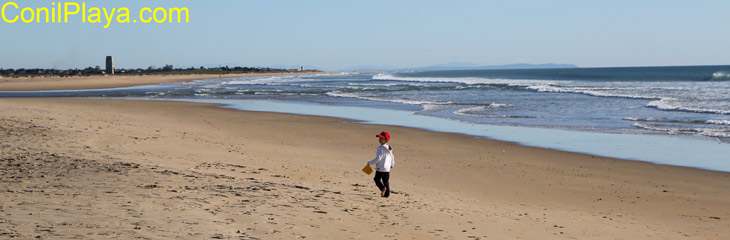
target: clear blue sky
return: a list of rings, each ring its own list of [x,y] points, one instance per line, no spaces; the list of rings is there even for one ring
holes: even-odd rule
[[[586,67],[684,65],[730,65],[730,1],[676,1],[672,0],[622,1],[427,1],[331,1],[221,0],[207,1],[161,0],[155,1],[119,0],[87,1],[87,7],[129,7],[133,19],[142,7],[186,7],[190,9],[190,23],[113,23],[105,30],[102,24],[81,23],[80,17],[71,17],[68,23],[7,23],[0,20],[0,68],[80,68],[104,64],[104,56],[113,55],[118,68],[172,65],[180,67],[224,64],[249,66],[294,65],[308,65],[330,70],[363,65],[414,67],[458,61],[487,65],[522,63],[568,63]],[[50,0],[15,0],[22,7],[52,7]]]

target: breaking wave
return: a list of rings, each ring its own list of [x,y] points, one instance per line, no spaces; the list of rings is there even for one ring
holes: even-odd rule
[[[730,125],[730,120],[708,120],[704,122],[710,124],[723,125]]]
[[[647,103],[646,107],[667,111],[682,111],[686,112],[720,114],[726,115],[730,114],[730,106],[726,106],[727,96],[730,92],[730,87],[722,82],[708,82],[704,83],[690,82],[590,82],[573,81],[502,79],[495,79],[479,77],[457,77],[453,78],[435,77],[404,77],[386,73],[382,73],[372,77],[373,80],[422,82],[454,83],[467,84],[466,87],[457,87],[453,89],[462,89],[485,88],[513,90],[526,90],[545,93],[569,93],[600,97],[652,100]],[[730,78],[730,72],[716,72],[712,78],[719,79]],[[711,93],[703,89],[712,89]]]
[[[627,117],[623,119],[625,120],[639,122],[646,122],[667,123],[674,123],[695,124],[701,124],[708,123],[707,121],[703,120],[678,120],[662,118],[655,118],[649,117],[645,118],[637,117]]]
[[[674,127],[659,125],[646,124],[638,123],[634,123],[633,126],[641,129],[659,132],[671,135],[685,135],[689,136],[696,135],[719,138],[730,138],[730,129],[726,128],[690,128]]]
[[[452,78],[444,77],[408,77],[396,76],[386,73],[380,73],[372,77],[373,80],[392,81],[426,82],[439,83],[452,83],[475,84],[502,84],[510,86],[515,86],[526,87],[534,85],[552,84],[555,85],[561,83],[567,83],[570,81],[560,81],[538,80],[512,79],[500,79],[477,77],[456,77]]]
[[[427,104],[432,105],[445,105],[453,103],[451,102],[442,102],[434,101],[418,100],[408,99],[388,98],[369,96],[353,93],[344,92],[338,91],[333,91],[331,92],[327,92],[326,95],[334,97],[353,98],[373,101],[384,102],[398,103],[402,104],[415,105],[423,105]]]
[[[655,108],[660,110],[669,111],[679,111],[701,113],[706,113],[727,115],[730,114],[730,110],[703,107],[699,107],[687,106],[688,104],[684,101],[674,98],[663,98],[658,100],[652,101],[647,104],[648,107]]]
[[[503,115],[488,114],[483,112],[486,112],[494,109],[508,107],[513,106],[510,104],[506,104],[492,103],[485,106],[480,106],[460,109],[452,113],[454,114],[464,116],[478,117],[495,118],[530,118],[532,117],[525,116]]]
[[[711,80],[730,80],[730,72],[720,71],[721,72],[716,72],[712,74]]]

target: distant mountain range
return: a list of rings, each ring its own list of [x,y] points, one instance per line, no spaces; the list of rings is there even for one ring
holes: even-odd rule
[[[476,70],[499,69],[535,69],[558,68],[578,68],[578,66],[571,64],[553,64],[555,63],[537,64],[522,63],[503,65],[489,65],[485,66],[472,63],[462,62],[452,62],[448,63],[428,66],[409,68],[397,68],[389,66],[364,66],[350,67],[339,70],[342,71],[413,71],[436,70]]]

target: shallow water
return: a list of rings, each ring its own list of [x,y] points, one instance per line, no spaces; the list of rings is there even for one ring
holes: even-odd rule
[[[226,108],[250,111],[258,111],[288,113],[342,118],[362,121],[362,123],[404,126],[443,132],[457,133],[517,143],[523,145],[624,159],[650,162],[654,163],[730,172],[730,147],[726,144],[699,137],[687,137],[658,135],[618,134],[557,129],[474,124],[415,114],[404,110],[377,109],[365,107],[341,106],[313,103],[292,102],[272,100],[254,100],[188,99],[183,101],[224,104]]]

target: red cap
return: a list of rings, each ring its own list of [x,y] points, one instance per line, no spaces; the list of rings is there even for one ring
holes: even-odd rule
[[[384,131],[379,134],[375,136],[377,137],[382,138],[388,139],[386,140],[390,140],[391,136],[390,135],[387,131]]]

